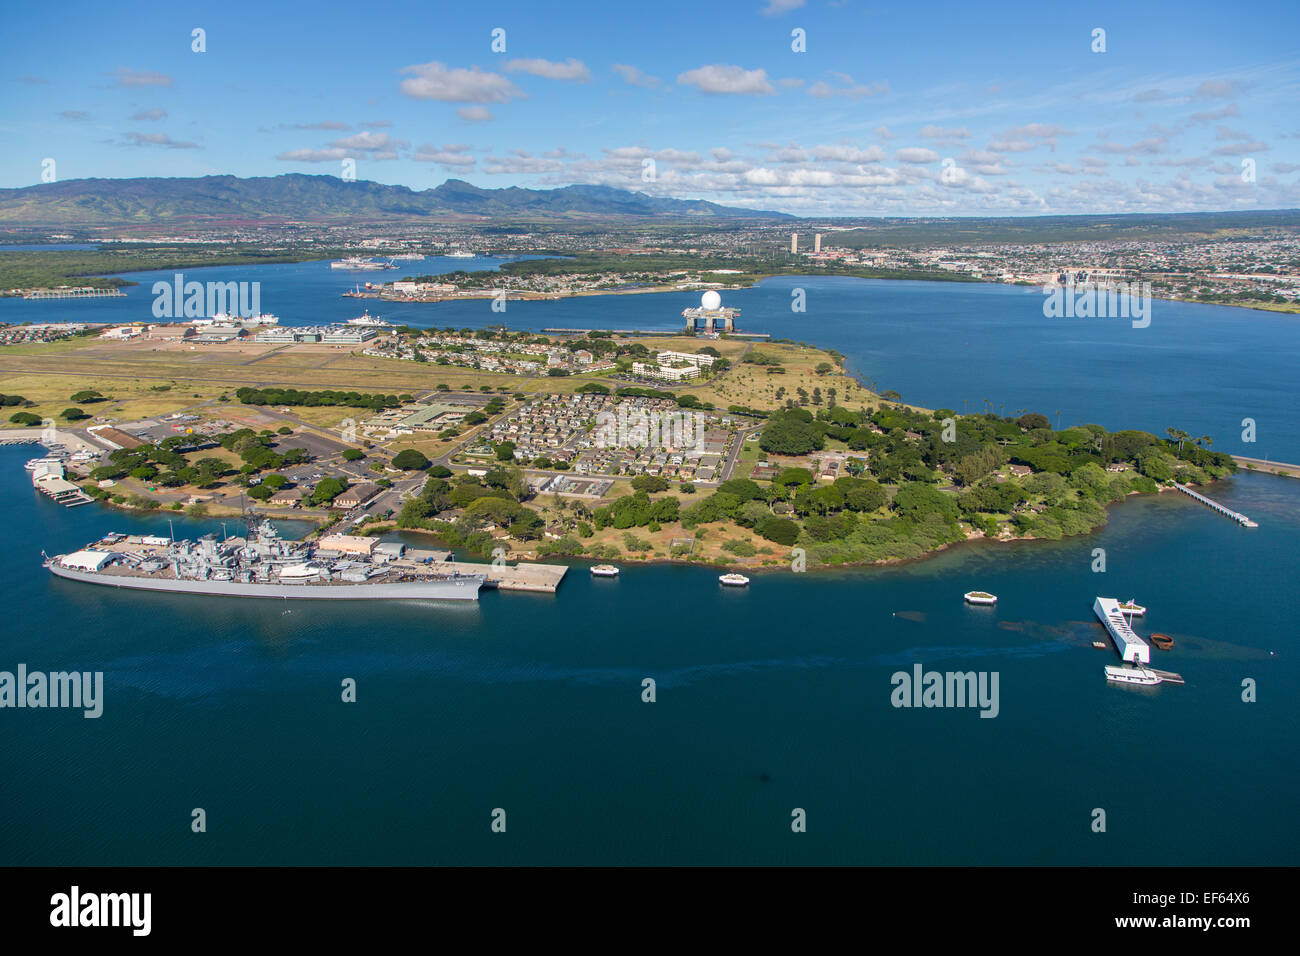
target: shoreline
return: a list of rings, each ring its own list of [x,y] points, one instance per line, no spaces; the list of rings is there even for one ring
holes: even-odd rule
[[[699,292],[699,288],[683,289],[673,287],[655,286],[646,288],[591,290],[559,293],[492,289],[477,290],[465,295],[440,296],[428,299],[389,299],[379,295],[341,293],[340,298],[358,298],[402,305],[432,305],[450,301],[491,299],[505,290],[508,300],[513,293],[519,301],[557,301],[586,297]],[[1041,289],[1039,284],[1016,282],[993,282],[956,273],[928,275],[924,277],[889,273],[871,275],[818,269],[805,271],[784,270],[768,273],[755,273],[752,281],[716,284],[724,291],[742,291],[754,288],[764,280],[783,277],[848,278],[902,282],[942,282],[1010,288]],[[161,269],[120,270],[112,273],[66,277],[70,279],[106,278],[114,279],[138,273],[186,269],[236,268],[247,265],[293,265],[316,262],[327,263],[332,260],[313,257],[304,258],[285,258],[275,262],[251,258],[246,262],[211,264],[176,265]],[[1209,302],[1153,294],[1152,299],[1186,304],[1238,308],[1275,314],[1300,316],[1300,303],[1294,303],[1289,307],[1262,303],[1252,304]],[[482,258],[516,260],[528,253],[483,254]],[[24,300],[24,295],[0,289],[0,301],[11,299]],[[123,279],[111,288],[140,287],[142,282]],[[562,257],[532,256],[543,259]]]
[[[1134,498],[1143,498],[1153,493],[1131,491],[1123,500],[1108,502],[1104,506],[1108,514],[1108,522],[1094,526],[1083,534],[1049,538],[1032,535],[991,538],[981,534],[967,537],[962,540],[946,542],[917,556],[825,564],[809,564],[803,573],[814,573],[838,570],[861,570],[877,568],[891,568],[919,563],[959,547],[985,542],[995,545],[1009,545],[1042,541],[1062,541],[1090,536],[1108,524],[1110,509],[1129,503]],[[776,573],[790,570],[788,562],[774,565],[754,565],[709,561],[693,561],[675,557],[647,558],[624,555],[610,559],[585,554],[567,555],[561,554],[512,558],[519,563],[541,563],[558,560],[581,562],[592,565],[611,563],[645,566],[674,565],[748,574]],[[394,524],[375,533],[379,536],[395,533],[428,535],[450,550],[455,550],[441,541],[440,532],[421,527],[401,528]],[[1234,477],[1215,479],[1195,487],[1208,488]],[[1170,492],[1178,492],[1176,488],[1162,486],[1153,494],[1157,496]],[[1264,474],[1260,470],[1253,473],[1245,470],[1244,474]]]

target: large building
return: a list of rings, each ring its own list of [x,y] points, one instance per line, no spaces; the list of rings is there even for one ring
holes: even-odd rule
[[[278,344],[320,343],[327,344],[361,344],[378,336],[378,329],[371,327],[349,326],[306,327],[285,327],[281,326],[262,330],[256,333],[254,340],[259,343]]]
[[[681,381],[698,377],[701,369],[696,365],[688,364],[680,367],[647,363],[633,362],[633,373],[643,377],[671,381]]]
[[[687,353],[665,350],[657,353],[658,364],[665,365],[679,364],[684,362],[702,368],[709,368],[715,363],[715,356],[705,354]]]
[[[357,507],[373,498],[380,490],[379,486],[370,482],[362,482],[348,488],[334,499],[333,505],[338,508],[348,509]]]

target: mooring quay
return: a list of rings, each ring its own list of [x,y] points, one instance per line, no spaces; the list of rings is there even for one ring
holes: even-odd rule
[[[514,565],[474,563],[452,560],[449,552],[439,551],[407,549],[406,557],[429,566],[433,570],[440,573],[486,574],[485,587],[509,591],[555,593],[569,567],[565,565],[530,563],[519,563]]]
[[[1174,487],[1210,508],[1248,528],[1257,528],[1258,524],[1243,514],[1232,510],[1208,497],[1199,493],[1184,485],[1175,482]]]

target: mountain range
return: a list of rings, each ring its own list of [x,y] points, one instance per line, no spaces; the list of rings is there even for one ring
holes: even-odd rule
[[[0,224],[15,226],[85,226],[283,222],[375,222],[432,219],[455,222],[502,221],[552,223],[568,221],[616,220],[709,221],[794,219],[786,214],[723,206],[708,201],[659,198],[645,194],[606,186],[575,185],[551,189],[506,188],[484,189],[454,178],[424,191],[367,181],[348,181],[329,175],[284,174],[279,176],[242,178],[227,175],[190,178],[79,179],[0,190]]]

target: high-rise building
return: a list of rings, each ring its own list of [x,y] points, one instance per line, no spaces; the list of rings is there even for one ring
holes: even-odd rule
[[[798,234],[792,232],[790,254],[798,254]]]
[[[821,241],[822,237],[821,234],[815,234],[814,239],[814,254],[820,254],[821,248]]]

